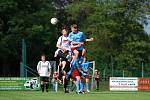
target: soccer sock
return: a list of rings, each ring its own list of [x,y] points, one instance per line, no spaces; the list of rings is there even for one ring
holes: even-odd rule
[[[58,83],[56,81],[55,86],[55,92],[57,92],[58,87]]]
[[[44,84],[46,85],[46,91],[48,92],[49,83],[48,85],[48,83]]]
[[[64,87],[66,93],[68,90],[68,81],[69,80],[65,79],[65,82]]]
[[[53,84],[53,91],[55,91],[55,82],[51,83]]]
[[[73,84],[71,88],[71,91],[74,91],[75,87],[75,84]]]
[[[78,80],[76,80],[76,92],[79,92],[79,87],[80,89],[79,84],[80,86],[80,81]]]
[[[76,63],[75,59],[74,61],[73,59],[71,62],[71,67],[74,67]]]
[[[84,85],[82,81],[80,81],[79,85],[80,83],[80,90],[82,93],[84,89]]]
[[[86,83],[86,90],[89,90],[89,85],[90,84]]]
[[[41,84],[41,87],[43,93],[44,91],[44,84]]]

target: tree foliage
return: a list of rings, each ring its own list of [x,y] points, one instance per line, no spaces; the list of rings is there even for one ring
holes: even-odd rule
[[[88,48],[87,54],[88,60],[96,60],[96,67],[102,71],[104,69],[110,69],[112,65],[116,69],[120,70],[124,69],[130,72],[135,71],[139,71],[141,62],[150,63],[150,37],[144,30],[143,24],[147,24],[147,16],[150,12],[149,0],[1,0],[0,3],[0,59],[1,65],[0,76],[19,76],[19,65],[21,61],[21,43],[22,39],[25,39],[27,44],[27,64],[30,66],[35,66],[37,63],[41,54],[44,53],[47,55],[49,60],[53,60],[53,55],[56,48],[55,45],[58,37],[60,33],[61,26],[65,24],[69,28],[72,23],[77,23],[81,31],[85,32],[90,31],[92,32],[91,37],[94,37],[94,41],[86,44],[86,48]],[[55,25],[50,24],[50,18],[55,17],[59,18],[59,24]],[[146,67],[146,71],[150,70],[149,67]]]

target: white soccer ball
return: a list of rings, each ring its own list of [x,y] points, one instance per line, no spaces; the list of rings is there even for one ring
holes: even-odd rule
[[[55,25],[56,24],[58,23],[58,19],[56,18],[51,18],[51,24]]]

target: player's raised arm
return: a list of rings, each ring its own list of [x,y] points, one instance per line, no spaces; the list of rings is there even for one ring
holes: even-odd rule
[[[87,42],[91,42],[95,39],[94,38],[90,38],[85,40]]]
[[[86,37],[85,42],[90,42],[94,41],[94,38],[89,36],[93,33],[91,31],[87,31],[89,32],[86,32]]]

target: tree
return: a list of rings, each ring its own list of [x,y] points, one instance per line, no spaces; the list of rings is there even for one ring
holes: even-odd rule
[[[147,2],[139,0],[113,0],[109,1],[107,0],[103,1],[98,5],[93,1],[87,1],[89,2],[82,0],[79,4],[77,3],[72,3],[74,4],[67,6],[69,7],[65,10],[71,15],[72,15],[71,19],[77,21],[75,22],[79,24],[80,29],[85,32],[89,31],[89,30],[93,32],[93,35],[92,35],[95,39],[93,43],[89,43],[87,46],[89,49],[87,53],[87,57],[92,60],[96,60],[97,68],[101,69],[105,69],[99,66],[102,62],[104,66],[105,64],[111,65],[112,61],[113,58],[113,62],[115,69],[123,69],[123,66],[125,66],[127,70],[131,69],[135,70],[139,70],[139,66],[140,66],[139,62],[143,59],[147,62],[149,62],[149,53],[148,53],[150,49],[149,47],[150,43],[150,39],[147,33],[145,33],[143,26],[143,24],[146,24],[146,20],[147,20],[146,16],[148,13],[148,7]]]
[[[56,8],[52,7],[52,1],[50,0],[1,0],[0,3],[0,8],[1,6],[0,13],[0,21],[1,25],[0,36],[0,44],[1,68],[2,68],[1,72],[1,76],[18,76],[19,72],[19,68],[21,60],[21,41],[24,37],[27,43],[27,58],[28,56],[27,63],[29,66],[34,64],[33,68],[34,67],[39,59],[41,54],[44,53],[48,55],[48,59],[52,59],[53,55],[53,53],[55,50],[55,43],[58,36],[57,32],[58,32],[55,26],[51,25],[50,22],[50,18],[52,18],[55,14],[55,9]]]

